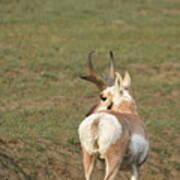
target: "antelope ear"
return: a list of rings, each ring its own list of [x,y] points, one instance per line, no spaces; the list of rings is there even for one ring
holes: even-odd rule
[[[129,88],[131,84],[131,78],[128,72],[126,70],[124,78],[122,82],[123,87],[125,88]]]
[[[121,77],[120,73],[116,72],[115,75],[116,75],[115,80],[115,85],[116,89],[119,89],[122,83],[122,75]]]

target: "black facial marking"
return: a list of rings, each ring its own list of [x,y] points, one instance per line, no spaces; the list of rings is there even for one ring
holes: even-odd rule
[[[106,101],[107,97],[104,97],[101,93],[100,98],[101,100]]]
[[[112,108],[113,104],[113,102],[111,102],[111,104],[106,108],[109,110]]]

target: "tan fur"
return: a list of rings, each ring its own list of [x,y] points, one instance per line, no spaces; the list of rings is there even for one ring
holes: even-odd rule
[[[91,128],[91,132],[92,136],[96,136],[97,129],[99,122],[99,118],[97,118],[97,120],[96,118],[92,124]]]
[[[97,118],[97,120],[96,118],[92,124],[91,129],[91,133],[93,137],[96,137],[97,133],[96,135],[97,131],[97,130],[99,122],[99,118]],[[97,149],[99,148],[99,144],[98,146],[97,138],[94,143],[94,148]]]
[[[92,154],[88,153],[82,146],[83,158],[83,163],[85,172],[86,180],[90,180],[91,178],[92,173],[95,163],[96,157]]]
[[[109,113],[116,116],[120,122],[122,124],[126,127],[124,128],[128,128],[128,129],[131,134],[135,133],[136,134],[142,135],[146,137],[147,135],[145,129],[144,122],[140,119],[139,115],[131,113],[122,113],[111,110],[112,111],[108,111],[108,113]]]
[[[124,156],[125,157],[128,146],[130,136],[129,135],[127,131],[125,131],[124,134],[123,138],[119,138],[116,142],[116,143],[111,145],[111,146],[105,154],[104,157],[105,157],[106,167],[106,174],[104,180],[109,180],[114,179],[123,161]]]
[[[128,113],[137,114],[136,106],[134,102],[122,101],[121,104],[118,105],[114,105],[111,110],[112,110],[123,113]]]

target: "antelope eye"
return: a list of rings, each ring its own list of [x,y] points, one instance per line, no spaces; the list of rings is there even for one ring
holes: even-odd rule
[[[100,99],[104,101],[106,101],[107,98],[102,95],[100,95]]]

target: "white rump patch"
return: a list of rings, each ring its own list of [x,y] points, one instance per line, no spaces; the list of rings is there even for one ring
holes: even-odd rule
[[[122,127],[117,118],[113,115],[106,113],[96,113],[94,114],[93,114],[84,119],[80,125],[78,130],[81,143],[86,150],[91,153],[95,153],[99,152],[101,154],[105,152],[110,146],[112,144],[114,144],[121,135],[122,133]],[[97,126],[97,131],[95,134],[95,136],[92,136],[91,128],[94,121],[97,120],[97,118],[99,122]],[[96,141],[98,145],[98,148],[96,148],[95,149],[94,144]]]
[[[138,162],[136,163],[140,163],[143,162],[146,158],[148,154],[149,150],[149,143],[143,136],[136,134],[135,134],[131,137],[130,148],[129,146],[133,159],[134,159]]]

